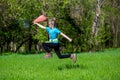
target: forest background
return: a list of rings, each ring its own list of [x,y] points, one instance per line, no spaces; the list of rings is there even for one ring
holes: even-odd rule
[[[41,52],[43,51],[41,45],[41,43],[48,40],[48,37],[46,31],[44,31],[37,26],[32,23],[34,19],[41,15],[41,14],[45,13],[49,19],[53,18],[54,16],[57,20],[57,27],[64,33],[73,39],[73,42],[71,43],[62,37],[60,35],[59,37],[62,44],[61,48],[63,52],[83,52],[88,51],[90,52],[102,50],[108,48],[116,48],[120,47],[120,0],[1,0],[0,3],[0,53],[7,52],[15,52],[36,53]],[[47,25],[46,21],[45,23],[44,21],[43,25]]]

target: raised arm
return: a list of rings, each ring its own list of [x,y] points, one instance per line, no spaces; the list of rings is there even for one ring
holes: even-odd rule
[[[33,23],[39,26],[40,28],[45,29],[46,29],[46,27],[38,23]]]
[[[68,40],[70,41],[68,42],[72,42],[72,39],[68,37],[68,36],[61,32],[60,35],[61,35]]]

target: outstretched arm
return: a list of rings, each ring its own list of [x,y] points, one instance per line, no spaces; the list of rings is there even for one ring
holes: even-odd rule
[[[68,36],[61,32],[60,35],[61,35],[68,40],[70,41],[68,42],[72,42],[72,39],[68,37]]]
[[[46,27],[38,23],[33,23],[39,26],[40,28],[45,29],[46,29]]]

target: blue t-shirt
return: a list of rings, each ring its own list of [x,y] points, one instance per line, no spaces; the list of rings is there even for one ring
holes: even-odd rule
[[[54,28],[46,27],[46,31],[48,32],[50,40],[51,39],[56,39],[58,36],[59,33],[60,35],[61,31],[55,27]]]

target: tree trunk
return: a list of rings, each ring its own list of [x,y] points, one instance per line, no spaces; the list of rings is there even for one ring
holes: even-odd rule
[[[36,53],[40,51],[39,48],[39,46],[38,42],[40,42],[38,40],[34,40],[34,44],[36,52]]]
[[[32,36],[30,34],[29,40],[29,44],[28,49],[31,53],[32,47]]]
[[[96,14],[95,15],[92,27],[92,40],[93,44],[91,46],[93,45],[93,49],[92,52],[94,50],[95,52],[98,48],[98,44],[99,46],[98,41],[94,38],[97,36],[99,28],[98,27],[99,19],[101,11],[100,10],[100,0],[97,0]],[[91,47],[91,49],[92,49],[92,48]]]
[[[23,41],[22,42],[17,48],[15,52],[19,52],[18,51],[23,44],[29,40],[29,38]]]
[[[16,50],[16,43],[13,41],[11,41],[10,44],[10,50],[11,52],[15,52]]]

